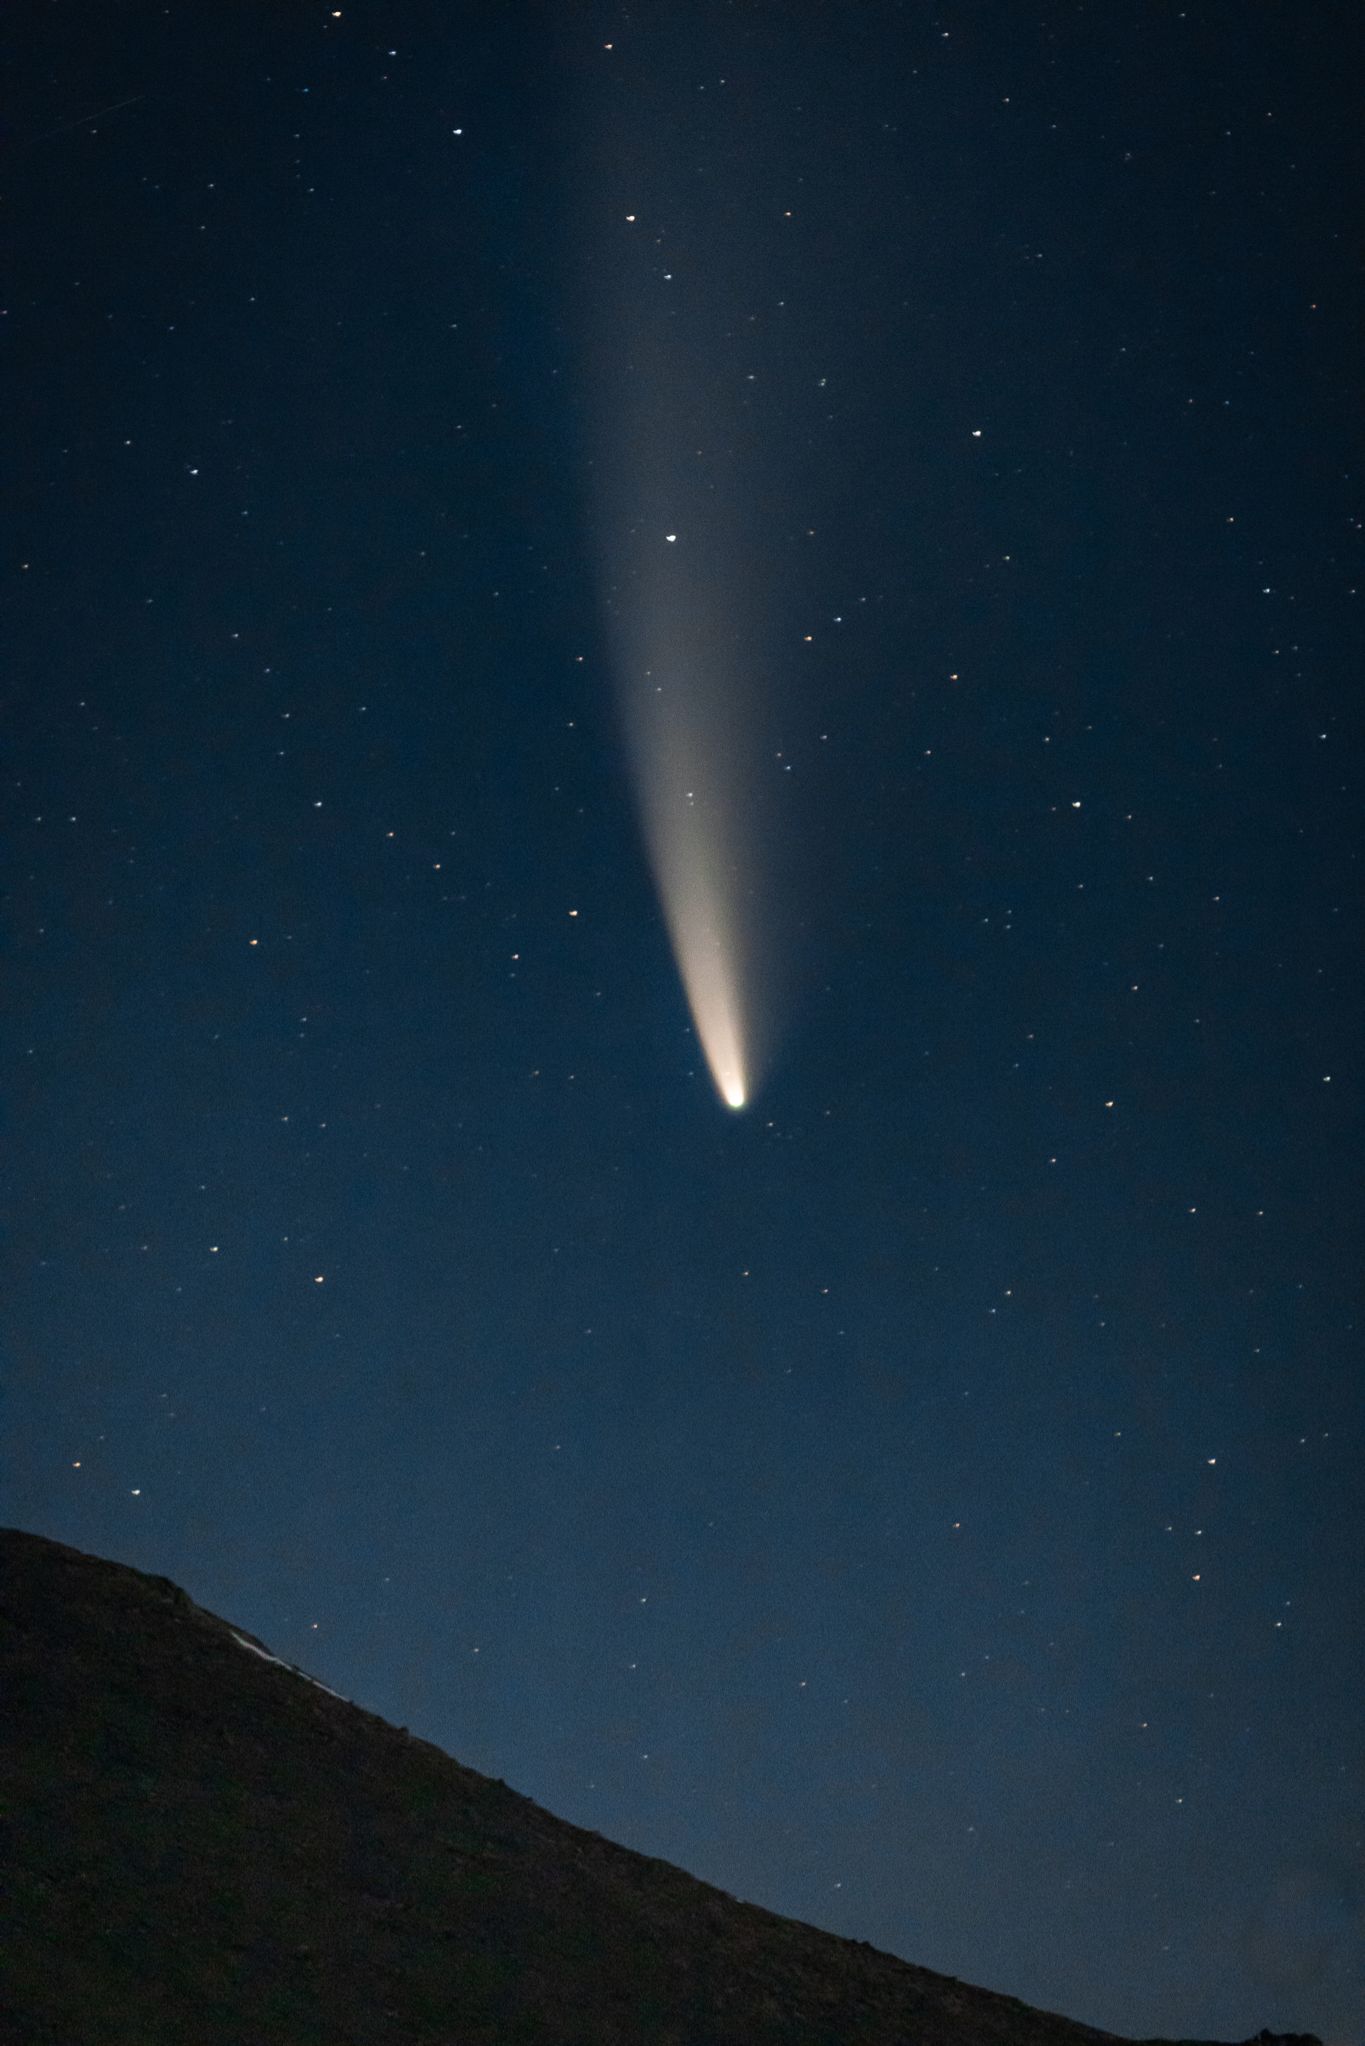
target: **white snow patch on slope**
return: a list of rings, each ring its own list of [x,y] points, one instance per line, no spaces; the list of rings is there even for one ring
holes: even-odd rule
[[[229,1628],[230,1637],[240,1646],[264,1660],[286,1670],[342,1702],[352,1702],[300,1669],[275,1656],[259,1645]]]

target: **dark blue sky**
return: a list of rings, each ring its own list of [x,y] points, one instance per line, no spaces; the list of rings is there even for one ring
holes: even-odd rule
[[[5,1518],[173,1578],[332,1685],[571,1818],[773,1908],[1120,2032],[1243,2036],[1263,2024],[1354,2040],[1365,2030],[1359,1702],[1358,757],[1350,724],[1360,527],[1351,32],[1345,7],[689,6],[58,5],[7,22],[4,636],[7,835]],[[617,728],[612,553],[598,486],[613,464],[646,485],[679,394],[639,381],[618,415],[610,363],[675,305],[727,470],[752,690],[751,870],[735,878],[773,953],[753,996],[776,1047],[754,1102],[732,1117],[712,1091],[672,961]],[[613,207],[634,179],[649,241],[618,252]]]

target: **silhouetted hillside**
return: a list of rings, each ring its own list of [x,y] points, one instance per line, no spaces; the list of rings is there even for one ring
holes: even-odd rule
[[[571,1826],[327,1691],[195,1604],[173,1584],[21,1532],[0,1533],[0,1665],[7,1933],[0,2006],[6,2046],[371,2046],[856,2046],[1083,2046],[1109,2036],[741,1903],[674,1869]]]

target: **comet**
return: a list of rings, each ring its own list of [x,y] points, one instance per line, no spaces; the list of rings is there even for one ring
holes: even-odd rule
[[[665,119],[613,94],[588,105],[596,151],[580,197],[575,276],[582,281],[583,418],[590,455],[585,481],[604,628],[637,813],[686,1005],[719,1101],[731,1113],[751,1106],[765,1068],[778,983],[768,823],[771,814],[774,650],[770,564],[774,466],[736,351],[752,303],[750,241],[725,215],[678,183],[678,136],[697,115],[686,99]]]
[[[747,565],[756,557],[741,500],[720,459],[680,459],[679,448],[698,447],[697,400],[682,419],[675,416],[687,366],[654,358],[648,378],[621,379],[597,477],[605,625],[634,798],[665,924],[691,1019],[719,1100],[733,1113],[750,1105],[761,1076],[768,1033],[759,994],[769,988],[770,915],[767,910],[764,674],[765,636]]]

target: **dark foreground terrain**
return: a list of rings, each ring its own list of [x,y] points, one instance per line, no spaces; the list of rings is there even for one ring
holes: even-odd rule
[[[8,2046],[370,2046],[954,2046],[1083,2046],[1109,2036],[736,1901],[677,1870],[559,1821],[517,1794],[331,1694],[197,1606],[173,1584],[18,1531],[0,1533],[0,1705],[6,1960],[0,1976],[0,2036]]]

